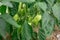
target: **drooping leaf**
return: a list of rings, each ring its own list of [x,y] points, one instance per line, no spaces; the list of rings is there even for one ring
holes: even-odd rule
[[[59,21],[60,19],[60,3],[56,3],[52,8],[53,12],[53,14]]]
[[[7,24],[4,19],[3,20],[1,16],[0,18],[0,33],[2,36],[2,37],[6,38],[6,26]]]
[[[19,26],[21,25],[16,24],[18,23],[14,21],[16,20],[12,20],[14,19],[8,14],[3,14],[2,17],[6,22],[16,27],[17,28],[21,27]]]
[[[44,11],[46,11],[47,7],[47,4],[44,2],[37,2],[35,5]]]
[[[46,37],[47,36],[50,36],[51,32],[52,33],[54,26],[54,18],[47,13],[49,12],[45,12],[42,17],[42,28],[45,32]]]
[[[22,29],[21,36],[22,34],[22,39],[20,40],[31,40],[32,38],[32,27],[28,25],[27,21],[25,21],[23,26]]]

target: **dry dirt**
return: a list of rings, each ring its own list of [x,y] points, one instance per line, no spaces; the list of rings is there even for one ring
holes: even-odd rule
[[[56,25],[55,26],[55,30],[51,35],[51,36],[46,38],[46,40],[60,40],[60,31]]]

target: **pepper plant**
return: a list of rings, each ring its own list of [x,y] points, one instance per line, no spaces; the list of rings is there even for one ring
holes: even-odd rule
[[[0,0],[0,40],[46,40],[46,37],[49,37],[52,33],[54,30],[55,25],[57,25],[60,29],[60,0]]]

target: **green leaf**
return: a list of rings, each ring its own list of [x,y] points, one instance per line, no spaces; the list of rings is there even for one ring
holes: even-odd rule
[[[6,1],[1,1],[0,4],[0,6],[4,5],[5,6],[12,7],[14,6],[10,3],[12,2]]]
[[[12,20],[14,19],[8,14],[3,14],[2,17],[6,22],[16,27],[17,28],[21,27],[19,26],[21,25],[16,24],[18,23],[14,21],[16,20]]]
[[[15,29],[17,28],[13,29],[12,38],[12,40],[18,40],[17,33],[17,29]],[[20,36],[20,35],[19,34],[19,36]]]
[[[11,4],[14,6],[12,8],[8,8],[9,12],[10,15],[13,16],[17,13],[18,9],[18,7],[19,3],[15,2],[11,2]]]
[[[5,12],[6,14],[6,7],[4,6],[0,6],[0,13],[4,14]]]
[[[55,0],[46,0],[50,6],[52,6]]]
[[[35,1],[36,0],[12,0],[10,1],[21,2],[26,2],[31,3]]]
[[[46,37],[43,29],[39,29],[38,36],[39,36],[38,40],[46,40]]]
[[[44,2],[37,2],[35,5],[44,11],[46,11],[47,7],[47,4]]]
[[[22,39],[20,40],[31,40],[32,38],[32,27],[29,25],[28,25],[27,21],[25,21],[23,26],[22,29],[21,33],[22,37]]]
[[[9,1],[20,2],[24,2],[31,3],[36,1],[34,0],[2,0],[5,1]]]
[[[54,26],[54,18],[47,13],[49,12],[45,12],[42,17],[42,28],[45,32],[46,37],[47,36],[50,36],[51,32],[52,33]]]
[[[7,25],[5,21],[5,20],[0,17],[0,33],[2,36],[2,37],[6,38],[6,25]]]
[[[60,3],[56,3],[52,8],[53,12],[53,14],[59,21],[60,19]]]
[[[60,2],[60,0],[57,0],[57,2]]]
[[[2,6],[2,3],[0,1],[0,6]]]

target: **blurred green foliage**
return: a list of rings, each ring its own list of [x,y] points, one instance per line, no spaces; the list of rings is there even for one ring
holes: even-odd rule
[[[46,40],[46,37],[50,36],[54,29],[55,24],[59,26],[60,24],[59,25],[60,21],[60,14],[59,16],[60,12],[60,0],[0,0],[0,40]]]

